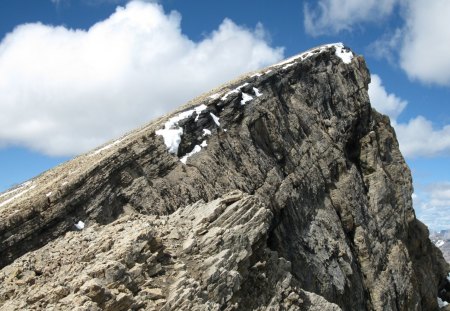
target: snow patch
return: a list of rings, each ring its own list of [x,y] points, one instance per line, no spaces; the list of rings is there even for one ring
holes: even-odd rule
[[[259,97],[263,95],[264,94],[260,93],[259,89],[258,89],[254,87],[253,86],[253,90],[256,96]]]
[[[209,96],[209,98],[210,98],[214,100],[220,97],[222,95],[218,93],[216,93],[214,94]]]
[[[194,109],[196,113],[195,123],[196,122],[197,122],[200,115],[206,108],[207,110],[207,106],[203,104],[202,104],[198,106],[194,108]]]
[[[210,114],[213,119],[213,120],[217,126],[220,126],[219,117],[218,117],[212,113],[210,113]]]
[[[180,160],[183,164],[186,164],[186,162],[188,158],[196,153],[200,152],[202,148],[200,145],[195,145],[194,149],[190,152],[183,156]]]
[[[353,53],[349,50],[345,48],[343,43],[339,42],[339,43],[328,44],[317,47],[304,52],[298,55],[293,56],[283,61],[271,66],[271,68],[278,67],[282,67],[283,70],[288,68],[292,66],[299,61],[302,61],[314,55],[314,54],[318,54],[323,52],[333,47],[335,48],[335,55],[340,58],[343,62],[347,64],[351,63],[353,57]],[[270,72],[265,72],[268,73]]]
[[[438,297],[437,299],[439,308],[443,308],[447,306],[448,304],[448,302],[447,301],[443,301],[442,299]]]
[[[52,194],[51,190],[50,193],[49,191],[46,195],[46,197],[50,197]]]
[[[245,104],[253,99],[253,97],[248,94],[243,92],[242,95],[241,105],[245,105]]]
[[[16,192],[25,187],[29,186],[31,183],[31,181],[27,181],[27,182],[21,184],[15,188],[0,195],[0,199],[1,198]]]
[[[434,244],[438,247],[440,247],[444,245],[446,243],[442,240],[439,240]]]
[[[13,201],[36,187],[36,185],[33,185],[28,188],[16,194],[10,198],[0,203],[0,207],[2,207]],[[22,187],[18,188],[20,189],[24,188]],[[10,193],[12,192],[16,192],[14,191],[10,191]]]
[[[120,143],[123,139],[124,138],[117,140],[97,150],[89,155],[90,156],[96,155],[100,153],[105,150],[109,149],[114,146]]]
[[[245,83],[230,91],[225,94],[221,99],[222,100],[226,100],[228,96],[234,93],[238,93],[242,90],[240,89],[250,84],[246,82]]]
[[[263,74],[259,72],[257,73],[256,73],[250,76],[250,78],[259,77],[263,75]]]
[[[283,70],[287,69],[292,66],[296,64],[295,63],[292,63],[288,64],[282,67]]]
[[[75,224],[74,224],[77,229],[80,230],[84,229],[85,228],[85,224],[84,222],[80,220],[81,221],[79,221]]]
[[[210,130],[208,129],[203,129],[203,135],[201,136],[211,135],[212,134]]]
[[[344,45],[341,43],[335,43],[334,46],[336,50],[335,55],[339,57],[345,64],[350,64],[353,58],[353,53],[347,49],[345,49]]]
[[[278,67],[293,63],[294,62],[300,58],[301,58],[304,53],[302,54],[293,56],[287,59],[275,64],[269,67],[272,67],[270,68],[277,67]],[[268,72],[265,73],[269,73],[269,70]]]
[[[170,129],[164,128],[166,129],[157,130],[155,133],[158,135],[163,136],[163,139],[169,153],[176,154],[177,154],[179,145],[181,141],[181,135],[183,134],[183,130],[182,128]]]
[[[207,147],[207,141],[205,140],[199,145],[203,148]]]
[[[164,142],[169,152],[173,154],[177,154],[178,152],[179,145],[181,141],[181,137],[183,133],[183,128],[178,127],[178,123],[183,120],[190,117],[194,112],[198,115],[194,120],[197,121],[199,115],[208,107],[203,104],[192,109],[182,112],[176,116],[171,118],[164,124],[164,128],[159,130],[155,131],[155,134],[163,137]]]

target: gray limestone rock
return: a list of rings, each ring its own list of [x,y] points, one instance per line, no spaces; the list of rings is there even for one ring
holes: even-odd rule
[[[429,241],[427,228],[415,217],[411,199],[412,187],[410,172],[399,150],[394,131],[388,119],[371,108],[367,91],[370,76],[363,59],[340,45],[329,45],[310,50],[291,59],[258,72],[246,75],[192,101],[172,114],[163,117],[109,144],[57,167],[0,197],[0,310],[306,310],[434,310],[438,309],[437,296],[448,300],[450,283],[446,277],[450,269],[439,250]]]

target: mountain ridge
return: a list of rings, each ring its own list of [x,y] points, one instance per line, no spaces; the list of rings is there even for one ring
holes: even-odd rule
[[[119,256],[113,257],[115,262],[128,265],[123,271],[134,283],[120,281],[121,289],[106,279],[90,276],[83,283],[103,292],[101,300],[76,291],[79,281],[65,287],[64,297],[82,297],[79,307],[94,304],[103,309],[139,308],[158,309],[184,308],[261,309],[285,305],[302,310],[429,310],[437,307],[437,295],[446,300],[448,265],[428,238],[428,229],[415,218],[411,198],[411,176],[401,154],[388,118],[371,109],[367,92],[370,77],[363,58],[355,55],[341,44],[332,44],[313,49],[257,72],[245,75],[195,99],[174,112],[95,150],[45,173],[20,190],[1,197],[0,248],[2,255],[0,266],[8,270],[0,278],[10,280],[7,293],[0,293],[0,304],[20,302],[20,291],[9,271],[13,267],[24,270],[20,262],[42,257],[41,246],[64,244],[66,235],[77,242],[94,231],[103,232],[116,225],[126,231],[124,217],[145,231],[143,219],[156,226],[158,216],[174,226],[164,229],[167,234],[152,233],[161,249],[176,249],[175,253],[163,252],[160,259],[145,264],[147,282],[176,272],[167,259],[185,265],[190,285],[180,285],[181,278],[173,279],[171,284],[159,283],[158,299],[141,301],[139,297],[146,283],[131,271],[142,260],[127,263]],[[207,278],[197,271],[195,255],[209,262],[215,258],[225,264],[217,266]],[[261,298],[245,302],[243,298],[259,278],[272,279],[265,288],[259,288]],[[231,205],[238,216],[251,223],[245,230],[228,222]],[[177,302],[171,294],[178,285],[192,294],[192,306],[186,297]],[[158,251],[149,239],[141,250],[133,251],[137,259]],[[220,287],[229,289],[227,295],[212,290],[207,299],[192,284],[204,289]],[[181,247],[169,237],[178,226],[192,229],[179,234],[177,241],[186,239]],[[211,250],[202,236],[214,232],[220,238]],[[216,283],[216,268],[234,283]],[[61,307],[60,299],[50,302],[41,297],[35,301]],[[76,232],[75,225],[80,220],[86,224],[85,229]],[[256,212],[248,220],[245,215],[247,206]],[[203,218],[201,211],[213,210],[210,218]],[[245,235],[253,230],[255,238],[247,242]],[[160,265],[157,277],[150,272]],[[5,204],[7,200],[25,191],[22,195]],[[116,293],[106,291],[105,287],[118,289]],[[193,216],[192,223],[182,220]],[[31,280],[39,283],[39,274]],[[88,256],[90,263],[95,266],[95,260]],[[171,135],[164,137],[163,128]],[[231,255],[215,257],[223,252]],[[229,246],[224,250],[220,242]]]

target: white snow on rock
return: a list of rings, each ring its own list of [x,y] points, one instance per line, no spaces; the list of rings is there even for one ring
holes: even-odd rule
[[[169,129],[166,128],[159,130],[158,129],[155,133],[158,135],[163,136],[163,139],[169,153],[176,154],[177,154],[179,145],[181,141],[181,136],[183,133],[183,129],[181,128],[172,129],[168,128]]]
[[[16,192],[25,187],[29,186],[31,183],[31,181],[26,181],[28,182],[25,182],[21,184],[15,188],[0,195],[0,198],[4,197]]]
[[[191,116],[195,112],[197,115],[194,121],[198,121],[198,116],[208,107],[203,104],[192,109],[182,112],[176,116],[171,118],[164,124],[164,128],[156,131],[155,130],[155,134],[162,136],[165,144],[169,152],[173,154],[177,154],[179,145],[181,141],[181,137],[183,133],[183,129],[180,127],[178,127],[178,123],[183,120]]]
[[[328,44],[317,47],[304,52],[298,55],[293,56],[283,61],[271,66],[272,67],[282,67],[282,69],[286,69],[292,66],[299,61],[302,61],[312,56],[312,55],[321,53],[333,47],[335,48],[335,55],[340,58],[344,63],[349,64],[353,57],[353,53],[345,48],[343,43],[339,42],[339,43]]]
[[[200,105],[194,108],[195,112],[196,112],[196,116],[195,121],[197,122],[200,115],[206,108],[207,110],[207,106],[203,104]]]
[[[88,156],[91,156],[96,155],[100,153],[105,150],[109,149],[114,146],[120,143],[123,139],[119,139],[95,151]]]
[[[241,89],[242,88],[250,84],[246,82],[246,83],[243,84],[232,90],[228,92],[220,99],[225,100],[226,100],[228,96],[234,93],[239,93]]]
[[[345,49],[343,44],[341,43],[335,43],[334,46],[336,50],[335,55],[342,59],[342,61],[346,64],[352,63],[351,62],[353,58],[353,53],[350,51]]]
[[[15,188],[15,189],[8,191],[0,195],[0,199],[1,198],[5,196],[9,195],[21,189],[19,188]]]
[[[0,207],[2,207],[8,204],[36,187],[36,185],[33,185],[28,188],[16,194],[10,198],[0,203]],[[16,192],[17,190],[22,189],[30,184],[31,182],[27,183],[29,184],[22,184],[25,186],[22,186],[16,190],[16,189],[9,192],[10,193]]]
[[[442,240],[439,240],[434,244],[438,247],[440,247],[444,245],[446,243]]]
[[[85,228],[85,224],[84,222],[80,220],[81,221],[79,221],[75,224],[74,224],[77,229],[80,230],[84,229]]]
[[[253,90],[256,96],[259,97],[263,95],[260,91],[258,91],[260,90],[255,87],[253,87]]]
[[[202,148],[200,145],[195,145],[194,149],[190,152],[183,156],[180,160],[183,164],[186,164],[186,162],[188,158],[196,153],[200,152]]]
[[[288,64],[282,67],[283,70],[287,69],[295,64],[296,63],[291,63],[289,64]]]
[[[50,197],[52,194],[51,190],[50,193],[49,191],[46,195],[46,197]]]
[[[171,118],[164,124],[164,128],[156,131],[155,134],[162,136],[169,153],[177,154],[183,133],[183,128],[177,125],[179,122],[189,117],[195,112],[196,116],[195,121],[198,121],[200,114],[208,107],[203,104],[192,109],[182,112],[176,116]],[[271,68],[280,67],[284,70],[294,65],[299,61],[302,61],[312,56],[323,52],[331,48],[335,47],[335,55],[340,58],[343,62],[347,64],[351,63],[353,57],[353,53],[344,47],[343,43],[333,43],[311,49],[301,54],[297,55],[271,66]],[[222,96],[223,92],[216,93],[209,96],[212,99],[216,99],[227,100],[229,95],[242,93],[241,106],[253,100],[253,96],[242,91],[242,88],[250,84],[246,82],[241,85],[227,92]],[[202,148],[208,146],[205,139],[200,145],[196,145],[192,151],[183,156],[180,160],[182,163],[186,163],[187,159],[194,154],[200,152]],[[272,68],[263,72],[258,72],[251,75],[250,78],[259,77],[265,74],[272,72]],[[219,118],[210,111],[210,115],[217,126],[220,126]],[[263,95],[256,87],[253,87],[254,96],[259,97]],[[207,129],[203,129],[203,136],[211,135],[211,131]],[[96,153],[110,147],[110,144],[96,151]]]
[[[248,94],[243,92],[242,95],[241,105],[245,105],[245,104],[253,99],[253,97],[252,96]]]
[[[216,93],[214,94],[209,96],[209,98],[214,99],[214,100],[220,97],[222,95],[218,93]]]
[[[439,308],[443,308],[447,306],[448,304],[448,302],[444,301],[440,298],[438,296],[437,301],[438,299],[438,304]]]
[[[213,120],[217,126],[220,126],[219,117],[218,117],[212,113],[210,113],[210,114],[213,119]]]
[[[296,61],[300,58],[301,58],[304,53],[302,54],[293,56],[287,59],[275,64],[269,67],[271,68],[283,66],[289,64],[290,64]],[[266,74],[268,73],[273,70],[270,70],[266,72]]]
[[[250,78],[259,77],[263,75],[262,73],[258,72],[250,76]]]

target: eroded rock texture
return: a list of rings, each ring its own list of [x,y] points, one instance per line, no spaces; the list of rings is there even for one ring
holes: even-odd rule
[[[371,109],[367,92],[370,76],[363,60],[336,44],[312,50],[288,61],[245,76],[193,101],[178,111],[129,134],[114,143],[77,158],[38,177],[22,187],[0,197],[0,235],[1,267],[0,310],[28,309],[79,310],[438,310],[437,297],[448,299],[448,266],[439,250],[429,241],[427,228],[415,218],[411,197],[412,189],[410,172],[399,151],[395,135],[388,118]],[[181,141],[175,155],[169,152],[160,129],[182,129]],[[81,219],[86,227],[79,231],[74,226]]]

